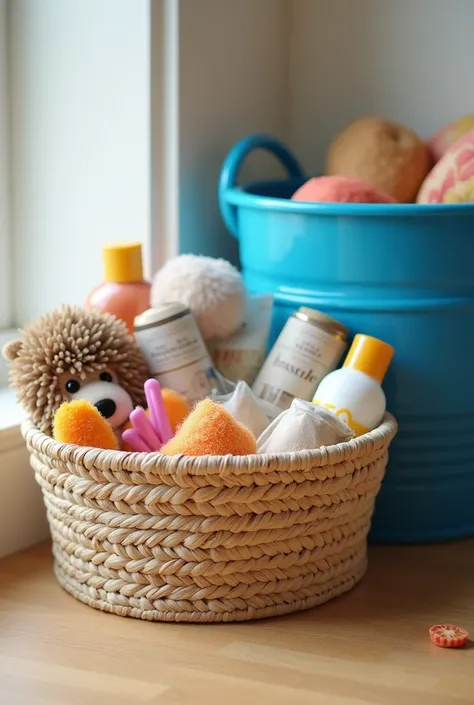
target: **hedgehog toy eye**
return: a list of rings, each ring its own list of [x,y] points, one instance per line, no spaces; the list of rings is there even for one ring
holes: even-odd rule
[[[112,383],[113,381],[112,375],[108,372],[102,372],[101,374],[100,372],[99,379],[102,381]]]
[[[66,382],[65,387],[66,391],[70,394],[74,394],[76,393],[80,390],[81,386],[79,382],[75,379],[71,379]]]

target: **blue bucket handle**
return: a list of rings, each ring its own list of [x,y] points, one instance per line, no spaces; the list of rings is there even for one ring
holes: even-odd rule
[[[256,134],[244,138],[235,144],[228,154],[223,164],[219,180],[218,195],[220,212],[225,223],[231,234],[238,238],[237,208],[227,202],[226,195],[227,190],[235,187],[240,170],[245,160],[252,151],[262,149],[271,153],[279,159],[292,178],[306,179],[306,174],[296,158],[285,144],[272,136],[264,134]]]

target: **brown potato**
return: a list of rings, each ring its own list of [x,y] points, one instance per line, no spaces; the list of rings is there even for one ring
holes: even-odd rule
[[[427,146],[414,131],[402,125],[377,117],[367,117],[354,122],[335,138],[328,150],[326,162],[326,174],[331,175],[337,174],[362,179],[384,191],[400,202],[413,202],[424,179],[431,167],[431,160]]]

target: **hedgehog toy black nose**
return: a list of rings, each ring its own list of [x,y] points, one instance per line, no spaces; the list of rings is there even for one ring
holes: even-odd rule
[[[106,399],[99,400],[99,401],[95,403],[95,406],[99,412],[103,417],[107,419],[112,417],[116,411],[116,403],[111,399]]]

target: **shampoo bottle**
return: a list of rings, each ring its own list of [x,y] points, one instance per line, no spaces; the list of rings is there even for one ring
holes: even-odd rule
[[[140,243],[125,243],[121,244],[108,245],[103,248],[104,282],[93,289],[86,300],[85,307],[113,314],[126,323],[131,334],[134,329],[134,318],[150,307],[151,284],[143,279],[142,250]]]
[[[359,334],[355,337],[342,368],[332,372],[323,378],[317,389],[312,402],[328,409],[350,426],[357,436],[374,429],[380,424],[384,415],[386,406],[386,398],[381,385],[394,353],[393,347],[381,340],[368,336]]]

